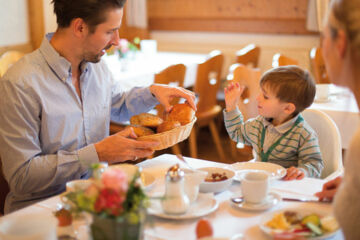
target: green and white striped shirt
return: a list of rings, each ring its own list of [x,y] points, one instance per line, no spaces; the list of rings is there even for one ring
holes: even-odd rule
[[[278,164],[287,168],[293,166],[297,167],[304,171],[307,177],[320,177],[323,167],[323,163],[318,142],[317,136],[313,129],[304,120],[300,114],[284,123],[280,125],[276,126],[261,116],[245,121],[244,123],[243,116],[237,108],[236,110],[229,112],[224,112],[224,116],[225,126],[231,139],[236,142],[240,142],[253,147],[256,161],[265,161]]]

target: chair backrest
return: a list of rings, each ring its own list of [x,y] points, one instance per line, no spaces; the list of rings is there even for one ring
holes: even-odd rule
[[[316,83],[330,83],[330,81],[326,70],[321,48],[320,48],[315,47],[311,49],[310,54],[310,60],[312,71],[316,81]]]
[[[171,85],[175,85],[181,87],[183,87],[184,79],[185,78],[186,66],[183,64],[175,64],[177,65],[172,65],[163,70],[155,75],[154,83],[155,81],[155,83]],[[157,112],[158,116],[163,117],[164,110],[163,106],[159,104],[156,107]],[[171,100],[171,104],[173,105],[179,102],[178,98]]]
[[[1,158],[0,159],[0,216],[4,214],[4,206],[6,197],[9,192],[9,189],[8,184],[4,177],[3,172]]]
[[[220,78],[224,60],[224,56],[221,52],[216,50],[217,51],[212,51],[209,55],[208,59],[202,63],[198,64],[196,80],[194,88],[194,92],[199,95],[199,100],[197,106],[197,114],[204,112],[212,108],[217,105],[217,101],[216,96],[220,86]]]
[[[238,106],[243,115],[245,120],[255,117],[258,115],[256,98],[260,91],[260,83],[261,74],[260,69],[247,66],[238,63],[230,66],[229,73],[227,79],[228,81],[237,82],[241,85],[245,86],[245,89],[240,99],[240,102]]]
[[[338,129],[334,121],[325,113],[319,110],[313,109],[306,109],[302,114],[307,123],[311,126],[318,136],[320,148],[324,164],[324,168],[320,178],[325,178],[334,172],[343,169],[342,158],[342,154],[341,137]]]
[[[18,61],[20,58],[24,56],[24,53],[17,51],[7,51],[9,52],[5,52],[0,58],[0,77],[3,76],[8,69],[9,67],[10,69],[11,65]]]
[[[251,64],[254,68],[258,67],[259,58],[260,54],[260,47],[259,47],[254,44],[250,44],[241,49],[236,52],[236,63],[244,64],[245,65],[249,65]]]
[[[296,60],[286,56],[279,53],[276,53],[273,57],[272,62],[272,66],[273,68],[281,66],[294,65],[299,65],[299,62]]]

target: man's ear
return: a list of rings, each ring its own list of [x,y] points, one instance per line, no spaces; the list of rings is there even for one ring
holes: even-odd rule
[[[345,31],[339,28],[338,33],[336,40],[336,49],[341,58],[344,58],[346,53],[347,45],[347,39]]]
[[[286,103],[284,109],[284,110],[286,114],[290,115],[296,110],[296,106],[292,103]]]
[[[73,33],[76,37],[82,38],[83,36],[87,35],[88,31],[88,26],[84,21],[82,18],[76,18],[72,20],[70,25]]]

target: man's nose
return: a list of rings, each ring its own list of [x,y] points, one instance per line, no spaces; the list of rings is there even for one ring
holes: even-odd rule
[[[112,45],[118,47],[116,46],[120,46],[119,45],[120,40],[119,33],[120,32],[116,31],[113,38],[112,39],[111,43]]]

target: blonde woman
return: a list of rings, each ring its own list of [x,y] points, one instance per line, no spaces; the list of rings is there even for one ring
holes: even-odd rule
[[[330,7],[330,11],[323,34],[322,46],[325,63],[330,79],[334,84],[347,87],[354,93],[358,106],[360,106],[360,7],[360,0],[333,0]],[[325,184],[322,191],[316,194],[321,199],[332,199],[334,196],[334,203],[335,215],[338,220],[346,239],[360,239],[360,228],[357,226],[360,219],[360,176],[359,172],[360,168],[360,126],[354,126],[355,133],[345,159],[345,171],[343,179],[337,178]]]

